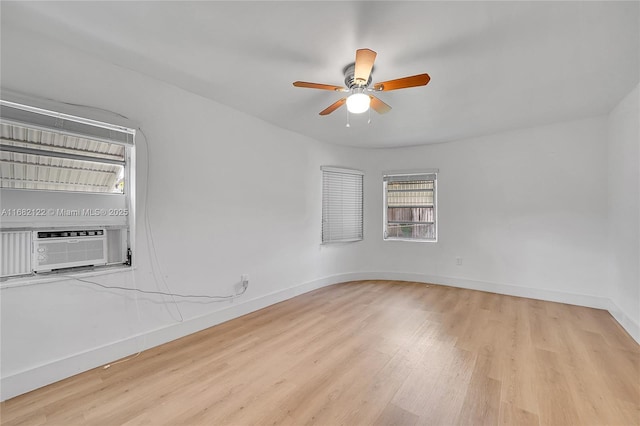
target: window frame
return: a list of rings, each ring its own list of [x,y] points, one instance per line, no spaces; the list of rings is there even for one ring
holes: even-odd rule
[[[108,192],[42,188],[2,188],[3,191],[31,193],[35,197],[45,193],[48,200],[54,194],[71,194],[79,199],[95,196],[106,197],[123,197],[120,206],[107,210],[106,216],[127,217],[121,222],[112,220],[99,225],[90,216],[87,222],[80,220],[74,223],[63,221],[59,223],[44,219],[44,215],[25,222],[10,221],[0,224],[1,231],[24,230],[34,232],[45,230],[62,230],[100,226],[110,231],[121,232],[125,251],[124,256],[128,261],[96,266],[88,270],[84,267],[64,270],[65,274],[77,276],[92,276],[132,270],[136,268],[136,154],[136,124],[123,116],[117,118],[115,113],[104,112],[115,117],[104,120],[100,109],[97,114],[89,107],[49,101],[9,92],[3,94],[0,104],[5,112],[14,109],[34,114],[35,119],[31,121],[20,116],[2,115],[2,122],[30,129],[57,133],[88,140],[123,146],[121,165],[124,184],[121,191]],[[30,274],[25,274],[3,277],[0,287],[25,285],[31,283],[58,279],[56,271],[37,274],[32,270]],[[72,148],[60,147],[70,153],[70,158],[74,159]],[[64,158],[64,152],[52,150],[58,154],[51,156]],[[51,126],[51,119],[55,119],[56,126]],[[95,163],[102,164],[99,158],[95,158]],[[47,156],[46,147],[41,154]],[[98,121],[90,117],[97,117],[102,118]],[[99,209],[85,209],[81,210],[96,211]]]
[[[364,172],[359,170],[339,167],[327,166],[321,166],[322,176],[322,180],[321,227],[321,244],[325,244],[344,243],[362,241],[364,238]],[[327,173],[338,175],[342,175],[345,179],[349,176],[355,176],[359,181],[359,199],[354,198],[348,201],[355,201],[360,205],[356,208],[358,216],[355,221],[359,221],[359,228],[356,232],[355,236],[350,235],[341,237],[331,238],[331,226],[329,226],[329,238],[325,238],[327,226],[331,218],[327,216],[328,210],[335,206],[328,206],[327,194],[327,190],[326,186],[329,181]],[[342,229],[339,234],[345,232],[345,226],[342,224]],[[342,199],[340,203],[345,202]],[[338,227],[335,224],[333,228]]]
[[[415,171],[392,171],[383,173],[383,224],[382,233],[383,241],[401,241],[423,243],[437,243],[439,235],[438,228],[438,203],[437,199],[438,195],[438,169],[424,169]],[[403,237],[392,237],[388,236],[388,190],[387,186],[390,178],[397,178],[407,176],[406,182],[415,182],[420,180],[415,177],[424,176],[429,176],[434,175],[434,179],[427,179],[433,181],[433,215],[434,239]],[[429,222],[421,222],[424,223],[431,223]],[[409,179],[413,177],[415,179]]]

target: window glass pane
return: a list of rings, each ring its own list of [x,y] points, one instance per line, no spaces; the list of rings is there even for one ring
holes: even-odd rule
[[[408,223],[406,224],[389,224],[387,228],[387,236],[390,238],[421,239],[427,240],[431,240],[435,239],[435,224],[414,224]]]
[[[433,181],[422,180],[415,180],[417,181],[403,182],[396,181],[388,183],[388,189],[392,191],[397,190],[417,190],[432,189],[434,188]]]
[[[1,123],[0,128],[0,170],[0,188],[74,191],[79,192],[123,193],[124,166],[126,149],[123,145],[105,142],[38,129],[31,128],[12,123]]]
[[[388,207],[387,212],[387,220],[390,222],[396,221],[411,222],[434,222],[434,211],[433,207],[418,208],[408,207]]]
[[[59,158],[42,155],[33,155],[0,151],[1,188],[49,190],[59,190],[83,192],[123,193],[123,184],[124,169],[122,165],[101,163]]]
[[[389,192],[388,197],[388,206],[433,206],[433,192]]]

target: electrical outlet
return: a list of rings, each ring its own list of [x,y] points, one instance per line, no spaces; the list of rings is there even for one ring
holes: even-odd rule
[[[234,286],[236,293],[236,295],[240,295],[244,293],[248,287],[249,283],[249,275],[247,274],[242,274],[241,277],[240,282],[236,283]]]
[[[460,257],[456,257],[456,264],[457,266],[461,266],[463,263],[463,259]]]

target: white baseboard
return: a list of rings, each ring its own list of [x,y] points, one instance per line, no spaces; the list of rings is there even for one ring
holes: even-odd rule
[[[134,354],[139,350],[145,350],[241,316],[319,288],[342,282],[364,280],[389,280],[408,281],[438,284],[529,298],[565,303],[608,310],[636,341],[640,343],[640,326],[624,313],[609,299],[596,296],[568,293],[545,289],[538,289],[457,278],[412,273],[371,271],[339,274],[315,280],[232,305],[217,311],[179,323],[166,326],[99,347],[4,377],[0,381],[0,401],[5,400],[80,373],[109,363],[121,358]]]
[[[365,278],[352,278],[355,279],[376,279],[406,281],[419,282],[437,284],[501,294],[534,299],[549,301],[602,309],[608,309],[610,305],[609,299],[597,296],[562,292],[548,289],[540,289],[513,285],[488,282],[455,277],[449,277],[415,273],[393,272],[368,272],[364,273],[358,273],[354,275]]]
[[[607,309],[613,317],[626,331],[634,340],[640,344],[640,324],[636,321],[633,320],[631,316],[626,313],[612,300],[610,300],[610,305],[608,309]]]

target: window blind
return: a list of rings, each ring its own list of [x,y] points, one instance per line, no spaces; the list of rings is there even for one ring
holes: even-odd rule
[[[362,171],[330,167],[322,167],[323,184],[322,199],[322,243],[358,241],[363,239],[363,175]]]

